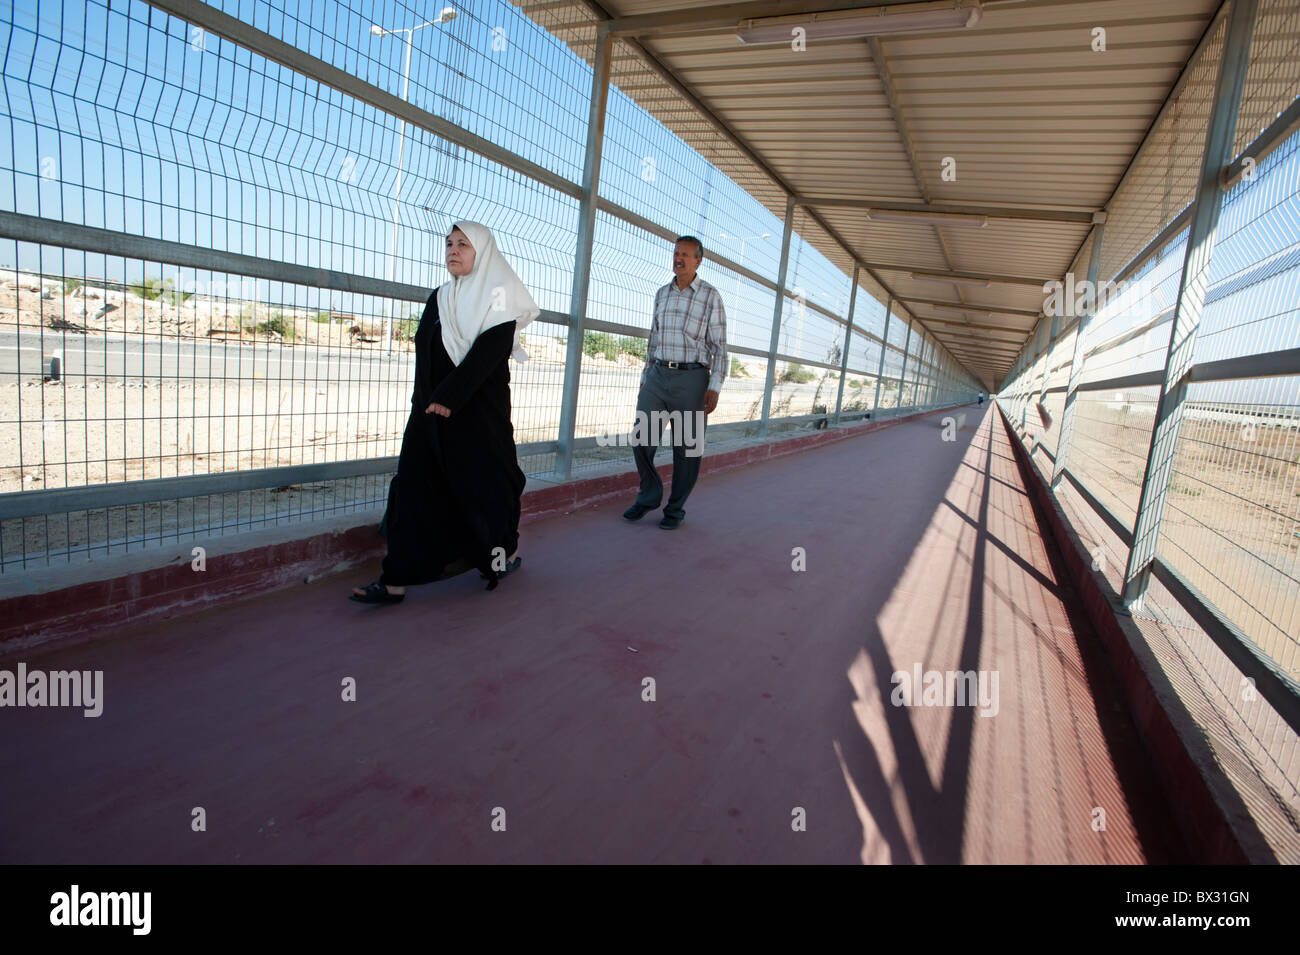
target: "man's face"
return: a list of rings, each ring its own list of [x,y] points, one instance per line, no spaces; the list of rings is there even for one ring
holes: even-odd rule
[[[696,245],[692,242],[680,242],[675,245],[673,256],[673,273],[678,276],[695,274],[702,259],[697,254]]]

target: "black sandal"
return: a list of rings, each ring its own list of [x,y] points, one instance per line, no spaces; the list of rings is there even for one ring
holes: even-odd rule
[[[393,604],[400,603],[404,598],[405,594],[393,594],[389,592],[386,586],[379,581],[375,581],[365,586],[362,596],[355,593],[349,595],[351,600],[368,604]]]
[[[490,591],[495,589],[500,581],[518,569],[522,562],[522,556],[516,556],[513,560],[508,563],[503,571],[498,572],[495,579],[490,580],[486,589]],[[481,574],[482,579],[487,579],[485,575]]]

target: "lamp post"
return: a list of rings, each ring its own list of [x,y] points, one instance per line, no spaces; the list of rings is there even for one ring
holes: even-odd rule
[[[453,7],[445,7],[434,21],[425,22],[414,27],[387,30],[373,23],[370,32],[378,38],[402,33],[406,33],[406,52],[401,99],[406,101],[408,93],[413,33],[425,27],[448,23],[458,15]],[[399,151],[393,208],[392,236],[388,278],[390,282],[395,281],[395,272],[397,249],[399,206],[403,167],[405,131],[406,122],[403,117],[400,121]],[[392,321],[393,305],[390,297],[386,310],[383,335],[386,354],[392,355]]]

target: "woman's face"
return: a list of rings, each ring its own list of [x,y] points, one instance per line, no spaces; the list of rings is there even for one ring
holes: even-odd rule
[[[475,260],[475,250],[465,234],[459,228],[455,228],[446,239],[446,263],[448,271],[455,277],[461,277],[467,275],[472,271]]]

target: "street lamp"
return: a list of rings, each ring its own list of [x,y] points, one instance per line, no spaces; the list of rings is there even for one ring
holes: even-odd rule
[[[387,30],[373,23],[369,32],[379,38],[401,33],[406,33],[406,52],[402,92],[401,97],[403,101],[407,100],[413,35],[418,30],[429,26],[445,24],[456,18],[457,12],[453,7],[445,7],[434,21],[425,22],[414,27]],[[394,196],[391,250],[389,265],[389,281],[394,282],[397,251],[399,205],[403,166],[406,121],[402,117],[399,138],[399,154]],[[390,297],[387,307],[383,334],[387,355],[392,355],[392,301]]]

